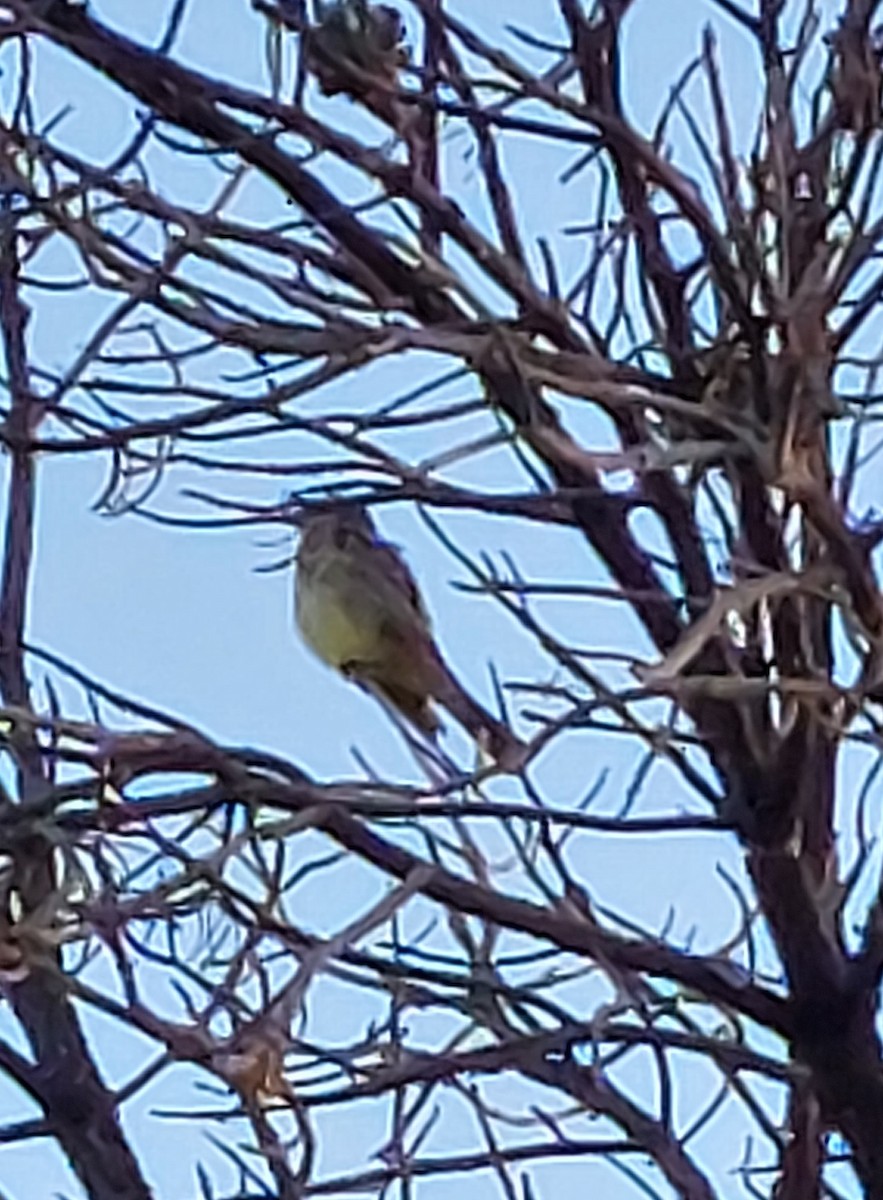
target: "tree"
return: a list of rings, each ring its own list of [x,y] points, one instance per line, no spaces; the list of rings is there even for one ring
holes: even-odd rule
[[[265,85],[228,81],[177,50],[193,12],[176,0],[156,46],[65,0],[6,0],[2,18],[5,64],[0,325],[5,361],[6,532],[0,602],[3,778],[1,975],[8,1004],[0,1066],[40,1114],[2,1127],[2,1141],[55,1140],[90,1198],[153,1197],[157,1124],[129,1128],[125,1113],[159,1077],[187,1065],[210,1097],[199,1107],[182,1084],[176,1117],[208,1123],[234,1177],[201,1165],[193,1186],[203,1197],[292,1197],[401,1188],[481,1170],[468,1185],[532,1197],[551,1185],[700,1198],[726,1194],[728,1168],[754,1196],[883,1195],[883,1069],[877,1020],[883,925],[875,835],[883,694],[883,629],[874,484],[880,328],[881,47],[873,0],[848,0],[837,15],[781,0],[714,0],[715,23],[752,41],[756,78],[729,80],[711,27],[648,130],[623,101],[628,29],[659,15],[628,0],[552,0],[500,45],[439,0],[387,5],[254,0],[248,30],[266,39]],[[299,507],[328,496],[362,501],[386,529],[406,510],[415,539],[435,536],[459,562],[460,581],[523,666],[497,676],[497,707],[530,743],[527,765],[507,776],[462,743],[431,751],[403,729],[398,766],[378,774],[364,745],[356,772],[322,779],[309,760],[229,744],[31,641],[28,606],[41,539],[36,483],[70,461],[110,466],[96,508],[125,530],[147,517],[192,544],[199,528],[288,530]],[[85,130],[40,107],[47,74],[74,64],[90,90],[138,124],[110,162],[93,157]],[[710,877],[724,856],[737,931],[717,937],[712,900],[681,923],[682,893],[645,874],[679,838]],[[139,1037],[140,1067],[112,1084],[114,1043],[86,1033],[94,1014]],[[75,353],[38,351],[40,313],[48,309],[61,344],[65,320],[92,325]],[[517,553],[565,545],[553,581],[530,576]],[[601,851],[616,858],[626,910],[591,869]],[[542,172],[548,228],[531,229],[526,200]],[[730,116],[739,91],[759,98],[756,132]],[[439,638],[455,656],[459,629],[440,620]],[[564,230],[553,224],[569,204],[584,216]],[[495,552],[514,528],[516,554]]]

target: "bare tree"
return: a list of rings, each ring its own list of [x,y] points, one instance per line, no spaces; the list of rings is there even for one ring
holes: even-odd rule
[[[753,40],[756,78],[729,81],[710,28],[682,78],[669,81],[657,127],[638,129],[623,103],[623,21],[658,20],[660,6],[550,0],[503,48],[432,0],[386,5],[256,0],[244,16],[268,52],[262,89],[202,74],[176,51],[188,7],[175,0],[158,46],[142,45],[65,0],[6,0],[0,19],[7,64],[0,207],[0,324],[5,360],[6,530],[0,608],[2,931],[2,993],[27,1046],[3,1036],[0,1066],[43,1115],[0,1128],[2,1142],[55,1138],[90,1198],[151,1197],[151,1140],[124,1129],[125,1108],[167,1069],[188,1063],[214,1090],[178,1113],[208,1121],[239,1180],[231,1187],[201,1167],[193,1194],[239,1199],[375,1192],[480,1170],[482,1184],[528,1200],[555,1182],[696,1200],[730,1193],[729,1169],[748,1193],[790,1200],[851,1193],[883,1198],[883,1066],[876,1024],[883,932],[876,839],[883,690],[883,615],[875,557],[882,530],[873,510],[881,329],[881,47],[873,0],[848,0],[827,25],[811,2],[715,0],[717,18]],[[307,762],[222,744],[28,643],[37,478],[63,457],[100,458],[110,470],[96,507],[125,521],[164,520],[173,539],[207,526],[289,528],[299,507],[329,497],[358,500],[383,522],[391,505],[410,506],[458,559],[468,587],[509,622],[543,668],[498,681],[498,711],[528,744],[523,767],[508,777],[486,761],[467,771],[440,751],[416,747],[412,777],[318,781]],[[735,846],[743,874],[728,876],[738,930],[701,951],[664,918],[677,894],[656,895],[657,923],[608,903],[586,876],[587,853],[615,835],[637,897],[648,845],[661,857],[673,834],[693,839],[710,865]],[[113,92],[139,130],[110,162],[96,162],[35,103],[34,77],[47,52]],[[520,529],[522,540],[565,537],[573,552],[554,580],[531,578],[513,557],[468,551],[443,521],[455,509]],[[30,310],[58,296],[99,315],[71,362],[41,361],[31,343]],[[143,1035],[154,1048],[130,1082],[112,1087],[83,1028],[90,1011]],[[338,860],[371,867],[375,895],[319,936],[307,885],[318,877],[334,890]],[[526,174],[541,157],[586,215],[575,227],[537,231],[525,217]],[[345,385],[401,359],[409,385],[355,406]],[[546,601],[577,604],[583,631],[615,605],[617,640],[587,646]],[[385,1126],[352,1169],[334,1163],[365,1103]],[[314,1016],[329,988],[344,992],[359,1033],[335,1038]],[[728,94],[737,84],[763,97],[754,143],[730,119]],[[155,156],[204,168],[205,201],[188,204]],[[241,193],[256,180],[276,188],[277,220],[251,221]],[[611,797],[599,768],[625,745],[634,769]],[[473,486],[488,452],[505,462],[506,486]],[[467,146],[481,193],[458,194],[458,164]],[[82,703],[61,699],[60,680],[77,685]],[[144,977],[170,981],[160,1003]]]

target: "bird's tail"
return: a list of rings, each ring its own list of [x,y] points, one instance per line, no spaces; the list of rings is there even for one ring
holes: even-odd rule
[[[505,723],[492,715],[469,694],[454,676],[438,654],[434,653],[432,695],[467,731],[481,748],[505,771],[518,771],[526,760],[527,748]]]
[[[439,720],[434,711],[430,697],[424,692],[409,689],[399,681],[386,680],[381,681],[373,681],[368,685],[370,690],[376,692],[404,716],[418,729],[430,738],[434,738],[439,728]]]

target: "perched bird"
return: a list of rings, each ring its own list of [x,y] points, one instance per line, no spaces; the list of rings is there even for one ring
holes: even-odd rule
[[[301,532],[295,571],[295,615],[305,642],[321,660],[393,706],[415,727],[432,738],[440,725],[432,702],[442,705],[505,770],[516,770],[524,760],[525,748],[508,727],[485,710],[464,689],[446,665],[432,635],[430,621],[413,576],[397,548],[381,539],[367,511],[356,503],[339,503],[301,510],[296,520]]]
[[[317,22],[310,32],[308,55],[322,90],[328,97],[344,93],[356,99],[369,99],[376,91],[376,84],[389,89],[396,86],[399,71],[408,62],[408,52],[402,44],[405,31],[400,13],[393,7],[382,4],[370,4],[365,0],[340,0],[334,4],[317,3]]]

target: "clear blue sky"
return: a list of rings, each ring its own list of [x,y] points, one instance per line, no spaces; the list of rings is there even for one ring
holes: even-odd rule
[[[257,575],[253,569],[285,554],[276,530],[175,531],[132,517],[110,520],[90,511],[106,479],[107,462],[48,458],[41,463],[37,549],[29,636],[110,685],[194,722],[220,741],[275,750],[322,777],[354,773],[351,745],[358,744],[382,773],[410,773],[397,736],[378,707],[313,661],[292,633],[290,574]],[[671,908],[673,934],[703,949],[719,945],[740,920],[719,865],[739,877],[738,855],[726,840],[649,839],[638,844],[587,838],[580,841],[581,866],[597,901],[656,927]],[[760,103],[753,47],[709,3],[638,0],[627,24],[627,107],[640,128],[651,129],[672,83],[699,47],[702,27],[710,19],[718,32],[731,109],[748,145]],[[492,698],[486,664],[492,656],[503,678],[529,679],[548,669],[530,642],[489,602],[454,591],[450,582],[465,575],[409,511],[383,511],[382,529],[402,544],[424,587],[442,644],[462,679],[486,699]],[[111,159],[134,128],[131,105],[103,82],[52,48],[36,46],[33,95],[40,120],[72,106],[53,137],[100,164]],[[162,1200],[179,1200],[196,1194],[193,1163],[202,1158],[222,1182],[229,1170],[192,1124],[147,1118],[149,1109],[212,1104],[192,1088],[194,1073],[181,1069],[164,1074],[124,1115],[136,1138],[162,1136],[145,1153],[148,1174]],[[177,55],[203,70],[256,88],[266,83],[262,26],[244,0],[192,0]],[[603,574],[579,538],[506,522],[448,515],[443,524],[469,547],[512,552],[527,578],[603,582]],[[539,764],[536,778],[554,804],[576,802],[603,767],[610,772],[599,809],[614,811],[634,768],[635,747],[582,735]],[[520,216],[535,233],[590,219],[589,194],[578,184],[562,190],[551,185],[562,159],[513,144],[505,153],[519,183]],[[63,293],[34,299],[33,346],[37,360],[59,370],[71,363],[101,311]],[[42,1143],[0,1149],[0,1194],[12,1200],[78,1192],[57,1151]],[[560,631],[582,645],[638,645],[623,609],[603,606],[565,600],[540,606]],[[546,35],[557,32],[548,0],[461,0],[450,8],[486,32],[499,34],[506,22]],[[306,403],[305,411],[370,403],[373,395],[394,395],[414,387],[427,365],[401,361]],[[155,153],[151,165],[166,194],[185,203],[205,204],[218,188],[218,175],[203,164]],[[172,472],[157,496],[156,507],[166,512],[201,511],[180,500],[179,489],[189,484],[272,502],[284,492],[279,481],[250,483]],[[123,1082],[144,1063],[144,1042],[89,1014],[86,1028],[113,1081]],[[364,1104],[353,1117],[346,1144],[338,1136],[322,1153],[327,1171],[357,1166],[365,1147],[382,1140],[386,1116]],[[155,40],[171,5],[165,1],[102,0],[90,10],[133,36]],[[536,1176],[549,1194],[582,1195],[587,1182],[608,1200],[631,1193],[631,1187],[597,1164],[580,1170],[552,1166]],[[315,897],[332,925],[376,896],[377,880],[353,865],[337,869],[338,891]],[[699,1142],[707,1165],[734,1167],[742,1131],[729,1107]],[[358,1031],[366,1013],[349,1011],[347,996],[329,985],[313,1030]],[[246,188],[236,210],[243,218],[271,222],[286,211],[279,195],[257,181]],[[446,144],[448,179],[462,178],[457,197],[468,209],[479,202],[477,183],[457,138]],[[457,478],[504,487],[516,481],[507,459],[493,454],[459,471]],[[682,1121],[711,1094],[711,1078],[698,1069],[685,1077],[679,1104]],[[246,452],[278,459],[315,453],[316,445],[295,437]],[[644,808],[670,806],[677,782],[663,769],[656,769]],[[497,1186],[490,1174],[455,1181],[475,1200],[491,1195]],[[565,279],[578,269],[578,243],[557,240]],[[22,1116],[21,1098],[0,1087],[0,1118]],[[598,445],[606,435],[597,422],[585,420],[585,437]],[[82,703],[73,688],[56,679],[61,695],[73,708]],[[502,1083],[495,1094],[512,1107],[521,1100]],[[58,257],[43,264],[43,272],[75,268]],[[399,439],[397,449],[419,456],[420,445]],[[449,1149],[457,1131],[454,1117],[444,1127]],[[8,93],[14,74],[8,64],[0,85]],[[341,99],[334,110],[346,121],[348,101]],[[426,1185],[436,1194],[451,1183]]]

